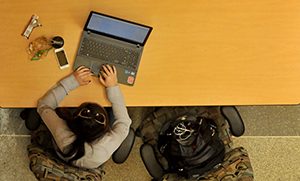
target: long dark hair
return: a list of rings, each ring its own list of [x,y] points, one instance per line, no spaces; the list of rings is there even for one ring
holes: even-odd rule
[[[66,120],[67,124],[70,129],[76,136],[76,140],[72,144],[70,151],[63,155],[67,157],[74,155],[69,161],[70,162],[81,158],[85,153],[84,142],[91,143],[95,140],[101,137],[110,129],[109,124],[108,115],[105,109],[101,106],[95,103],[83,103],[72,113],[71,111],[65,108],[59,108],[55,110],[58,116],[65,120]],[[87,118],[81,115],[83,110],[88,110],[90,117]],[[96,120],[94,116],[99,114],[105,115],[99,118],[104,120]]]

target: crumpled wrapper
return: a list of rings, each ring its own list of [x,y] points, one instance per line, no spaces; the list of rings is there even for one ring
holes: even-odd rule
[[[49,50],[53,48],[52,47],[50,43],[48,42],[50,42],[46,37],[42,36],[37,38],[31,42],[29,44],[27,51],[29,55],[29,59],[32,60],[39,60],[47,56]]]

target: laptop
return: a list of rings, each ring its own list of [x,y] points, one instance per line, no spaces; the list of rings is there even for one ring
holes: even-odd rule
[[[98,76],[100,69],[103,64],[115,65],[119,83],[127,85],[133,86],[135,82],[144,46],[153,28],[145,25],[144,25],[108,15],[92,11],[91,10],[83,31],[73,68],[74,70],[83,65],[90,68],[94,75]]]

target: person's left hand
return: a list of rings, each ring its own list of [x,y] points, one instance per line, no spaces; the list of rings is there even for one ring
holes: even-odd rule
[[[91,81],[91,76],[93,75],[90,70],[90,69],[83,66],[81,66],[77,68],[73,73],[74,76],[78,82],[81,86],[89,84]]]

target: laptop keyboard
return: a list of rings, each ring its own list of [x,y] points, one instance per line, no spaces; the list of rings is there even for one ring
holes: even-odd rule
[[[124,67],[132,69],[136,69],[137,68],[138,60],[138,53],[130,49],[125,48],[121,47],[117,47],[117,46],[106,43],[93,40],[86,38],[84,38],[82,44],[79,54],[82,55],[88,56],[106,61],[111,63],[114,64],[120,65]]]

